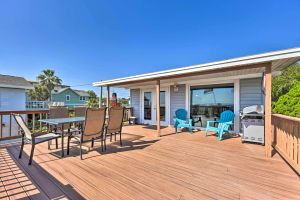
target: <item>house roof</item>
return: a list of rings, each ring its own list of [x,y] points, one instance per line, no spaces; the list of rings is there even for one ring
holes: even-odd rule
[[[83,90],[76,90],[69,87],[65,88],[63,88],[55,92],[55,91],[50,92],[53,94],[58,94],[64,91],[69,89],[73,91],[80,96],[87,96],[88,97],[89,96],[88,92],[87,92]]]
[[[73,92],[74,91],[80,96],[90,96],[88,92],[83,90],[74,90],[73,88]]]
[[[267,63],[272,63],[272,71],[279,71],[296,62],[300,60],[300,48],[291,48],[293,49],[288,49],[259,54],[220,61],[190,66],[161,71],[133,76],[126,77],[103,81],[95,82],[94,81],[93,86],[119,86],[132,83],[151,80],[160,79],[166,79],[175,78],[181,76],[191,76],[197,73],[204,73],[209,71],[216,72],[220,70],[239,68],[239,70],[244,69],[246,74],[248,69],[252,68],[250,67],[256,65],[262,66]]]
[[[16,76],[4,75],[0,74],[0,87],[11,88],[29,89],[33,88],[32,86],[25,78]]]

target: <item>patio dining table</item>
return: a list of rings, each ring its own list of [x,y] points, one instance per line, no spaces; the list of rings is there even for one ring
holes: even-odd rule
[[[50,119],[52,118],[46,119],[40,119],[39,122],[46,123],[49,125],[53,125],[57,126],[60,125],[62,126],[61,139],[61,147],[62,151],[61,153],[61,157],[64,157],[64,137],[65,133],[67,133],[64,129],[64,125],[67,124],[74,123],[83,122],[85,121],[85,117],[70,117],[68,118],[60,118]]]

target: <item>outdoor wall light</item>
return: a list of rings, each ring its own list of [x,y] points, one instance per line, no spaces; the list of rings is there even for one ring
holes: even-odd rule
[[[178,92],[179,89],[176,83],[175,85],[174,83],[173,90],[174,88],[174,92]]]

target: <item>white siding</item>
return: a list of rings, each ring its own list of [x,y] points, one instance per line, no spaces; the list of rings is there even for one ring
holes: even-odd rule
[[[171,86],[170,89],[170,123],[173,124],[173,117],[175,116],[175,112],[176,110],[181,108],[185,109],[186,107],[186,85],[182,85],[184,84],[176,86],[178,87],[178,91],[175,92],[174,90],[174,86]]]
[[[140,111],[141,104],[140,99],[140,89],[131,89],[130,92],[131,107],[133,107],[133,114],[136,118],[137,116],[137,122],[139,123],[141,122]]]
[[[262,93],[261,86],[261,78],[252,78],[250,79],[244,79],[240,80],[240,110],[241,110],[245,107],[252,105],[261,104],[263,105],[264,103],[263,98],[264,98]]]
[[[25,104],[26,100],[25,89],[18,89],[4,88],[0,88],[0,111],[8,111],[21,110],[25,110],[26,106]],[[3,125],[4,123],[3,130],[3,136],[9,136],[9,116],[3,116]],[[17,129],[18,127],[13,118],[12,119],[12,136],[17,135]]]

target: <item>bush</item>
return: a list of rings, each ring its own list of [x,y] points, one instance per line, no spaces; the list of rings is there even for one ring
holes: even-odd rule
[[[278,101],[273,104],[273,112],[285,115],[292,116],[300,118],[300,83],[297,83],[291,88],[289,92],[279,97]]]
[[[287,93],[292,87],[300,82],[300,64],[294,64],[285,69],[282,74],[276,77],[272,80],[272,101],[274,102],[278,100],[280,96],[281,96]]]

